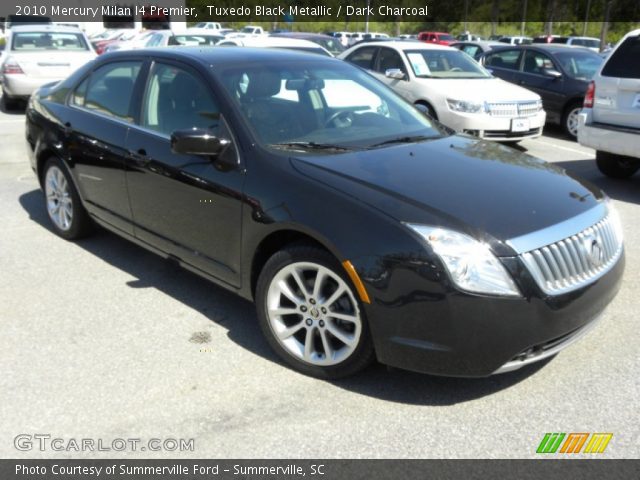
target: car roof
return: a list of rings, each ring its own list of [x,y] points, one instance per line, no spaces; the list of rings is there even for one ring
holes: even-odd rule
[[[30,24],[28,25],[18,25],[12,26],[9,32],[13,33],[28,32],[38,33],[43,32],[71,33],[83,33],[78,27],[63,26],[51,24]]]
[[[485,52],[485,54],[492,54],[499,51],[517,49],[515,50],[526,49],[545,51],[550,54],[562,52],[574,52],[578,51],[595,53],[593,51],[587,48],[578,46],[574,46],[563,44],[550,44],[544,43],[540,44],[536,43],[535,44],[519,45],[502,44],[494,48],[489,52]]]
[[[319,39],[317,38],[330,39],[335,39],[335,37],[323,34],[318,33],[302,32],[280,32],[274,33],[268,36],[283,38],[290,38],[305,39],[314,38]]]
[[[190,60],[206,67],[237,65],[259,62],[270,63],[281,61],[299,61],[312,59],[318,62],[343,62],[328,56],[323,56],[308,52],[273,48],[249,47],[235,48],[184,46],[176,46],[172,47],[148,48],[110,52],[102,55],[99,60],[110,59],[151,56],[186,60]],[[315,43],[311,45],[318,47]]]
[[[380,41],[367,41],[356,44],[359,47],[369,44],[373,46],[387,46],[401,50],[405,50],[409,49],[414,50],[420,49],[429,50],[457,50],[457,49],[443,45],[431,44],[418,41],[385,40]]]
[[[297,38],[292,38],[276,36],[272,36],[254,37],[248,36],[246,37],[238,37],[225,39],[224,42],[235,43],[247,47],[287,47],[310,48],[323,48],[315,43],[308,40]]]
[[[502,47],[507,45],[506,44],[502,42],[484,40],[480,41],[472,41],[474,40],[468,41],[463,40],[457,42],[451,45],[479,45],[485,47],[491,47],[498,46]]]

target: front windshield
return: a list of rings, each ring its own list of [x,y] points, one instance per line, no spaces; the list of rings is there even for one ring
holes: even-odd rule
[[[565,52],[559,52],[556,57],[569,77],[580,80],[590,81],[599,69],[604,60],[600,55],[589,51],[569,51]]]
[[[319,147],[329,145],[340,149],[365,148],[372,147],[386,141],[407,137],[434,138],[442,136],[444,131],[389,89],[364,72],[346,63],[306,60],[281,62],[217,69],[216,73],[230,95],[235,101],[246,122],[262,144],[279,148],[295,148],[302,145]]]
[[[421,49],[417,50],[405,50],[405,54],[416,76],[420,78],[446,78],[450,79],[457,78],[471,79],[482,78],[491,78],[491,74],[487,71],[474,60],[466,54],[458,50]]]

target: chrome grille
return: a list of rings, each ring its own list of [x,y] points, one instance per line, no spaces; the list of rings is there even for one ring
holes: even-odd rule
[[[609,215],[601,221],[577,234],[552,244],[522,254],[521,256],[526,266],[539,286],[545,293],[556,295],[577,289],[593,281],[606,273],[616,262],[622,253],[623,245],[621,231],[616,219]]]
[[[487,103],[487,110],[491,116],[498,117],[526,117],[536,115],[540,109],[538,102],[508,102],[504,103]]]

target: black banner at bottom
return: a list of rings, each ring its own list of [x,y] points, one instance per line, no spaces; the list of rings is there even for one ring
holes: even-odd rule
[[[568,480],[572,479],[593,480],[635,479],[640,478],[640,460],[629,460],[566,459],[515,460],[117,460],[0,460],[0,479],[5,480],[91,480],[209,480],[316,479],[321,480],[394,479],[518,479]]]

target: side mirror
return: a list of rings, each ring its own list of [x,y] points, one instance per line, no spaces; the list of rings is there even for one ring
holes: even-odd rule
[[[397,68],[393,68],[391,69],[387,69],[385,72],[385,77],[393,79],[404,80],[406,77],[402,70]]]
[[[562,73],[557,70],[553,69],[545,69],[544,71],[545,75],[546,75],[555,79],[558,79],[562,77]]]
[[[171,148],[174,153],[183,154],[199,155],[217,157],[221,155],[231,144],[230,139],[216,137],[209,129],[191,129],[174,131],[171,136]]]

